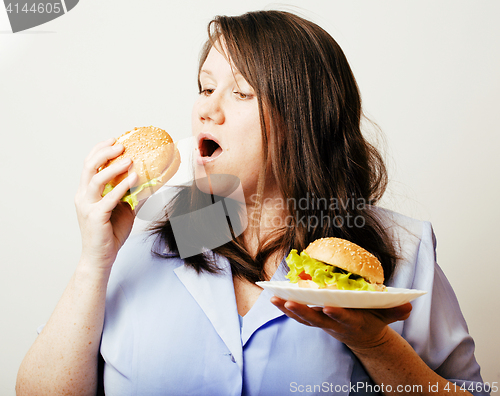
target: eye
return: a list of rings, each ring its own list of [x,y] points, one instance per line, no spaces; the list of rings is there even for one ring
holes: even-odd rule
[[[236,92],[232,92],[238,97],[236,98],[244,100],[247,99],[251,99],[253,95],[247,94],[240,92],[234,91]]]
[[[205,88],[207,89],[202,89],[199,93],[200,95],[209,96],[216,90],[213,88]]]

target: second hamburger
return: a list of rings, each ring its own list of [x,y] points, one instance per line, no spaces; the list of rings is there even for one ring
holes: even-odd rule
[[[375,256],[359,246],[346,240],[338,238],[322,238],[313,242],[299,255],[296,249],[292,249],[286,260],[290,270],[286,277],[293,283],[298,283],[299,287],[305,287],[319,289],[376,291],[385,291],[383,269],[381,263]]]

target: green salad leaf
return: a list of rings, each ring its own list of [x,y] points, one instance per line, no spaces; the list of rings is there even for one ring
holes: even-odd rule
[[[128,190],[127,194],[123,196],[120,200],[127,203],[131,206],[132,210],[134,210],[139,201],[138,202],[137,196],[140,192],[146,188],[157,185],[157,179],[153,179],[141,185]],[[105,185],[102,195],[103,197],[107,194],[114,188],[109,183]]]

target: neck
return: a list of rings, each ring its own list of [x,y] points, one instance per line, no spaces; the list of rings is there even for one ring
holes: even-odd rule
[[[247,213],[248,225],[242,235],[244,245],[254,258],[262,248],[262,243],[274,234],[280,229],[286,226],[286,212],[283,205],[283,199],[277,194],[268,194],[260,200],[257,197],[253,196],[246,205]],[[271,255],[264,265],[267,273],[272,275],[278,266],[284,253],[280,250]]]

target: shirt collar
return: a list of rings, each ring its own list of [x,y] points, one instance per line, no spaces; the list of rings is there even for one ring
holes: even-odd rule
[[[185,265],[179,267],[174,270],[178,278],[184,285],[208,318],[219,335],[230,351],[241,370],[243,366],[243,355],[242,348],[256,330],[267,323],[283,315],[283,312],[271,303],[270,299],[273,295],[269,291],[263,290],[255,303],[250,310],[243,318],[243,324],[240,329],[240,324],[234,292],[230,262],[224,257],[216,255],[216,263],[220,270],[217,274],[203,272],[199,274],[192,268]],[[275,281],[286,280],[285,276],[288,270],[285,260],[283,259],[271,280]]]
[[[211,322],[214,328],[228,348],[241,370],[243,367],[243,357],[241,340],[240,335],[240,328],[232,278],[229,262],[225,258],[217,257],[217,265],[220,269],[219,273],[213,274],[214,273],[203,272],[199,274],[191,267],[184,265],[177,268],[174,271],[180,280]]]
[[[273,294],[267,290],[263,290],[255,303],[249,311],[243,318],[243,324],[241,330],[241,339],[243,347],[250,338],[260,327],[273,320],[284,315],[285,314],[269,301],[273,295]],[[283,258],[278,268],[275,272],[270,281],[282,281],[286,280],[285,276],[289,269],[284,258]]]

